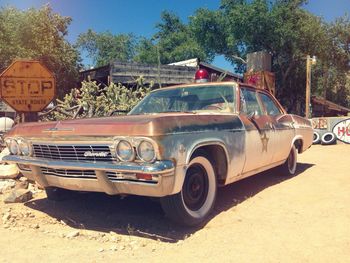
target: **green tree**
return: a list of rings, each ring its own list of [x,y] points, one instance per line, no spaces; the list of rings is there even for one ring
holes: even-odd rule
[[[153,64],[157,64],[158,62],[159,50],[155,43],[151,39],[145,38],[141,38],[137,44],[136,47],[135,57],[133,59],[134,61],[142,63]]]
[[[97,33],[90,29],[85,33],[80,34],[77,41],[77,45],[82,51],[86,51],[92,59],[95,66],[102,66],[108,64],[111,60],[129,61],[133,58],[135,50],[135,46],[136,38],[131,34],[124,34],[114,35],[108,31],[106,32]]]
[[[328,41],[328,45],[323,45],[323,47],[326,51],[324,57],[317,66],[315,74],[318,86],[314,87],[314,92],[324,97],[347,107],[350,107],[350,32],[350,20],[348,16],[344,16],[339,18],[327,26],[327,34],[330,41]]]
[[[47,5],[39,9],[30,9],[22,11],[15,8],[7,7],[0,9],[0,71],[2,71],[11,64],[14,59],[30,59],[39,60],[53,72],[55,76],[59,95],[63,95],[76,85],[78,78],[78,71],[80,58],[77,51],[65,38],[68,33],[68,27],[71,22],[71,18],[62,16],[53,12],[49,5]]]
[[[220,9],[213,11],[200,8],[190,20],[190,26],[198,42],[217,55],[223,55],[241,72],[245,72],[245,62],[247,53],[264,50],[270,53],[273,58],[273,70],[276,74],[277,95],[288,109],[294,111],[300,111],[305,95],[305,59],[307,54],[316,55],[319,59],[313,85],[320,85],[325,80],[328,71],[332,69],[336,72],[345,72],[349,69],[344,65],[349,62],[349,58],[344,55],[346,49],[345,40],[350,32],[343,21],[335,28],[307,11],[302,7],[308,2],[303,0],[276,0],[272,1],[264,0],[223,0]],[[338,54],[343,62],[342,67],[334,67],[335,59]],[[336,41],[339,30],[344,34],[340,45]],[[319,92],[322,88],[318,86],[313,89]],[[340,49],[335,54],[333,49]]]
[[[194,35],[189,26],[183,23],[178,16],[170,12],[164,11],[161,15],[161,20],[156,26],[157,31],[151,38],[137,37],[131,34],[121,34],[115,35],[109,32],[97,33],[91,30],[79,35],[77,45],[82,51],[86,51],[89,56],[93,60],[94,66],[100,66],[105,65],[114,60],[127,61],[135,61],[143,63],[156,64],[166,64],[178,61],[194,58],[199,58],[204,61],[211,61],[213,57],[210,52],[203,47]]]
[[[167,11],[163,11],[161,15],[161,22],[156,25],[157,33],[152,37],[157,41],[156,44],[159,48],[160,60],[162,64],[166,64],[178,61],[194,58],[198,58],[203,61],[212,61],[213,57],[210,53],[206,53],[206,50],[201,46],[200,40],[196,39],[192,31],[189,26],[184,24],[176,14]]]

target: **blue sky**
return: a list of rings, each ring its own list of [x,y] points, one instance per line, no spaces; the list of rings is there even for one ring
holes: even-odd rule
[[[38,8],[49,2],[54,11],[64,16],[71,16],[73,20],[69,28],[68,40],[73,43],[79,34],[85,32],[90,28],[98,32],[105,31],[109,31],[115,34],[124,33],[133,33],[138,36],[143,36],[150,37],[155,31],[155,24],[160,21],[160,13],[164,10],[169,10],[174,12],[180,16],[185,21],[193,14],[195,10],[201,7],[212,9],[218,9],[221,0],[174,0],[170,1],[160,0],[50,0],[0,0],[0,7],[7,6],[13,6],[23,10],[32,7]],[[350,0],[309,0],[309,4],[304,7],[317,16],[321,16],[327,21],[332,21],[337,17],[344,15],[345,13],[350,14]],[[216,58],[213,64],[228,70],[232,70],[232,66],[222,58]],[[84,59],[84,63],[89,63],[89,59]]]

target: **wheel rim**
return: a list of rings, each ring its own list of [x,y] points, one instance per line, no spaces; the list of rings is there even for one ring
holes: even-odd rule
[[[188,209],[195,211],[200,209],[204,204],[207,198],[209,186],[208,177],[206,171],[202,165],[198,164],[193,164],[187,171],[185,180],[183,188],[183,198],[184,202]]]

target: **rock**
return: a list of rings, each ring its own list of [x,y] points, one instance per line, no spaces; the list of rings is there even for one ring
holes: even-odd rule
[[[3,157],[9,155],[10,153],[8,148],[6,146],[0,154],[0,162],[2,162]]]
[[[105,235],[102,239],[102,242],[108,242],[111,240],[106,236]]]
[[[61,220],[59,221],[62,225],[66,225],[68,224],[64,221],[66,220]]]
[[[28,181],[18,181],[16,184],[15,189],[28,189],[29,183]]]
[[[0,164],[0,179],[12,179],[17,178],[19,174],[19,170],[17,166],[18,165],[12,164]]]
[[[36,185],[37,189],[42,190],[44,190],[44,187],[42,186],[37,182],[35,182],[35,187]]]
[[[113,245],[115,246],[111,246],[110,250],[115,251],[117,251],[117,246]]]
[[[16,181],[11,179],[7,179],[5,180],[0,180],[0,194],[3,193],[8,190],[12,189],[16,185]]]
[[[22,182],[27,181],[25,182],[29,182],[28,178],[27,178],[23,176],[18,179],[18,180]]]
[[[73,231],[66,235],[67,238],[72,238],[76,237],[80,235],[80,233],[77,229],[76,231]]]
[[[103,252],[104,250],[105,249],[101,248],[97,251],[99,252]]]
[[[17,189],[15,190],[14,190],[4,198],[4,203],[17,203],[26,202],[33,198],[31,191],[26,189]]]
[[[2,220],[4,224],[11,218],[11,214],[7,212],[7,213],[4,214],[2,218]]]
[[[29,184],[28,189],[32,191],[34,193],[38,193],[43,191],[41,187],[40,189],[37,184],[35,182],[29,181],[28,180]]]

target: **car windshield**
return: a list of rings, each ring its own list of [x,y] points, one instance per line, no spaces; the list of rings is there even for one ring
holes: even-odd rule
[[[169,112],[185,112],[208,111],[234,112],[235,93],[232,85],[211,85],[209,86],[193,86],[170,89],[160,89],[151,93],[146,97],[129,113],[130,115]]]

